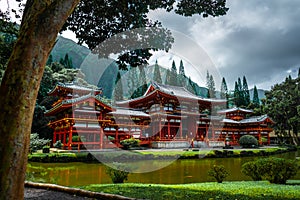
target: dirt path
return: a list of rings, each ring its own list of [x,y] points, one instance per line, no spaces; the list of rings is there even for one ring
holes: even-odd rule
[[[45,189],[29,188],[26,187],[24,193],[24,200],[61,200],[59,199],[68,200],[91,200],[96,198],[90,198],[78,196],[73,195],[62,192],[54,191]]]
[[[25,181],[24,199],[27,200],[61,200],[59,199],[68,200],[84,200],[82,199],[89,200],[95,199],[112,200],[135,200],[132,198],[130,198],[118,195],[102,193],[94,192],[89,191],[76,188],[72,188],[58,185],[54,184],[51,184],[37,183]]]

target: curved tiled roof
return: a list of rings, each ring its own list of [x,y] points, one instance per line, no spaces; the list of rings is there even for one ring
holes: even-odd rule
[[[173,86],[160,84],[153,82],[148,88],[146,92],[143,96],[133,99],[122,101],[117,102],[117,104],[124,104],[140,100],[154,93],[156,92],[154,91],[159,91],[168,95],[170,95],[176,98],[191,99],[191,100],[202,101],[209,103],[224,103],[227,101],[224,99],[213,99],[203,98],[193,94],[183,87]],[[152,87],[156,90],[150,92],[151,87]]]
[[[100,92],[103,91],[99,88],[96,88],[84,86],[79,85],[72,82],[73,83],[64,83],[58,82],[55,88],[52,89],[48,94],[50,95],[56,91],[59,87],[61,87],[72,90],[83,91],[92,92],[92,91],[96,92]]]
[[[88,94],[77,98],[67,99],[63,100],[59,103],[49,110],[45,112],[46,115],[51,113],[60,108],[66,106],[64,107],[69,107],[78,102],[83,101],[90,98],[94,98],[100,102],[104,105],[111,110],[113,109],[108,105],[102,102],[99,96],[96,96],[92,94]]]
[[[241,108],[237,107],[235,107],[233,108],[227,109],[218,111],[219,114],[224,114],[232,112],[240,112],[249,113],[253,113],[253,111],[251,110]]]
[[[240,124],[256,123],[264,122],[264,121],[268,119],[273,123],[273,122],[267,115],[263,115],[261,116],[257,116],[245,119],[239,120],[241,121],[237,121],[230,119],[226,119],[226,118],[221,121],[224,123]]]
[[[108,113],[108,114],[115,115],[119,115],[134,116],[146,117],[150,117],[151,116],[141,111],[132,110],[128,109],[120,108],[115,109],[117,110]]]

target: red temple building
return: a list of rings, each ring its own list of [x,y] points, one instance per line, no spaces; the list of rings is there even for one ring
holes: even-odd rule
[[[230,138],[231,144],[236,146],[238,140],[242,135],[247,134],[254,135],[263,144],[263,138],[267,139],[267,145],[270,142],[269,133],[273,130],[268,126],[274,122],[266,116],[249,117],[253,112],[250,110],[235,108],[219,111],[217,116],[210,116],[206,113],[211,111],[215,107],[221,107],[226,104],[226,100],[202,98],[191,93],[183,87],[178,87],[152,83],[148,88],[145,94],[138,98],[118,102],[113,106],[107,103],[101,97],[101,90],[84,87],[73,84],[58,84],[48,95],[58,96],[58,101],[54,103],[52,108],[45,113],[48,116],[55,116],[55,120],[51,121],[49,125],[53,130],[53,143],[59,140],[63,143],[64,147],[68,149],[75,147],[79,149],[83,147],[88,148],[98,149],[120,147],[120,141],[130,138],[134,138],[139,139],[142,146],[157,148],[179,148],[211,146],[223,146],[225,143],[225,137]]]

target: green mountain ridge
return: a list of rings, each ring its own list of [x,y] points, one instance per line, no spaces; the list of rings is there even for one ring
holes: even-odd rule
[[[54,62],[59,62],[60,59],[65,57],[65,56],[67,53],[72,60],[72,61],[74,68],[79,68],[86,57],[91,52],[88,48],[77,44],[77,43],[70,39],[65,38],[61,36],[58,36],[56,42],[56,43],[51,52],[52,57]]]
[[[64,58],[67,53],[72,60],[74,68],[80,68],[85,75],[85,80],[89,83],[95,85],[103,89],[103,95],[108,98],[111,98],[118,70],[117,64],[112,60],[107,59],[103,59],[99,62],[98,56],[91,54],[91,51],[86,47],[80,45],[70,39],[65,38],[61,36],[58,36],[56,43],[51,53],[54,61],[59,62],[60,58]],[[151,65],[145,68],[145,72],[147,81],[148,84],[153,80],[154,70],[154,65]],[[205,97],[205,94],[207,94],[207,88],[199,86],[197,83],[193,82],[196,93],[200,96]],[[166,78],[167,70],[166,68],[159,66],[159,69],[161,74],[162,82],[164,83]],[[265,98],[265,91],[259,88],[258,91],[259,99]],[[123,87],[127,90],[126,76],[123,80]],[[253,89],[250,89],[250,99],[253,100]],[[121,75],[124,76],[129,71],[121,71]],[[215,91],[218,98],[220,96],[219,91]],[[186,76],[186,82],[188,79]]]

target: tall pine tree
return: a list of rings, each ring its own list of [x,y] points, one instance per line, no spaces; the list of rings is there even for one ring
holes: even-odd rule
[[[174,60],[173,59],[171,70],[168,69],[167,71],[165,84],[167,85],[178,86],[178,77],[176,65]]]
[[[115,81],[114,96],[114,101],[118,101],[123,100],[123,86],[120,72],[119,70]]]
[[[144,94],[146,91],[148,87],[145,73],[144,66],[139,66],[139,83],[138,94],[137,96],[139,97],[143,95],[144,95]]]
[[[222,79],[221,87],[221,91],[220,89],[221,93],[221,99],[227,99],[228,97],[228,89],[226,81],[224,77]]]
[[[170,85],[176,86],[180,85],[178,83],[178,79],[177,68],[174,60],[173,59],[171,70],[171,74],[170,74],[171,76],[170,81]]]
[[[214,98],[216,97],[215,84],[212,74],[211,76],[207,70],[207,74],[206,78],[207,80],[206,84],[208,91],[207,97],[210,98]]]
[[[181,86],[187,88],[188,86],[187,78],[185,74],[185,70],[184,67],[183,62],[181,59],[179,68],[178,81],[178,86]]]
[[[157,60],[156,61],[154,68],[153,80],[158,83],[162,83],[162,80],[160,72],[159,67]]]
[[[222,80],[220,93],[221,93],[220,95],[221,99],[225,99],[227,100],[226,102],[226,106],[228,109],[229,105],[229,96],[227,84],[225,79],[223,76]]]
[[[240,106],[239,103],[239,90],[237,81],[235,81],[234,96],[234,102],[235,106],[239,107]]]
[[[138,69],[135,67],[130,67],[130,69],[128,73],[129,73],[128,76],[127,87],[128,85],[128,95],[131,99],[136,98],[139,96],[135,96],[138,94],[133,92],[138,88]]]
[[[253,103],[255,108],[259,108],[260,104],[260,102],[258,94],[257,88],[258,87],[254,86],[253,99]]]
[[[180,62],[179,70],[179,74],[183,76],[185,76],[185,71],[182,59]]]
[[[238,91],[237,106],[240,107],[244,105],[244,93],[242,87],[242,83],[240,78],[239,76],[237,83]]]
[[[250,95],[248,87],[247,81],[245,76],[243,76],[243,89],[242,87],[243,91],[243,104],[245,107],[249,106],[250,102]]]

